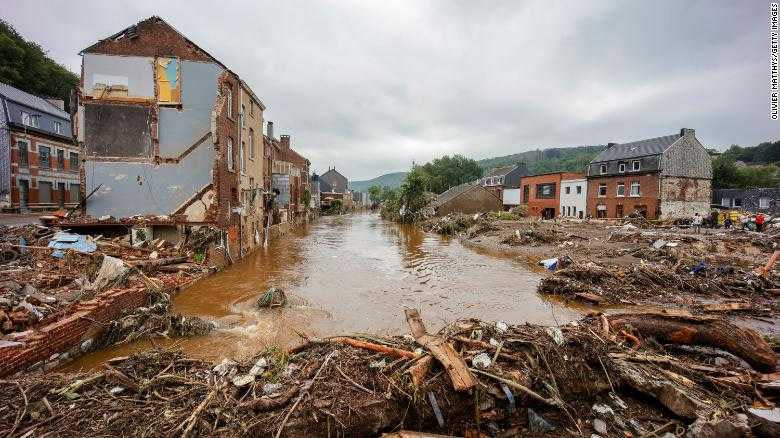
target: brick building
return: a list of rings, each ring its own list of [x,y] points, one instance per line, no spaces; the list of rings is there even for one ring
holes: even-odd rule
[[[45,99],[25,92],[0,82],[0,209],[14,211],[42,210],[76,206],[79,200],[80,188],[79,170],[83,154],[73,141],[70,114],[64,111],[64,104],[61,100]]]
[[[554,172],[523,177],[521,181],[522,186],[521,201],[521,205],[527,205],[527,215],[531,217],[541,217],[547,219],[554,218],[560,214],[561,189],[562,181],[575,180],[583,177],[583,173],[569,172]]]
[[[708,153],[696,137],[694,129],[683,129],[677,134],[620,144],[611,143],[588,165],[588,193],[587,206],[589,216],[599,218],[623,217],[635,211],[649,219],[690,217],[697,213],[708,214],[711,196],[712,163]]]
[[[170,218],[179,225],[211,224],[223,231],[230,258],[240,257],[260,241],[258,221],[262,216],[262,203],[258,195],[270,189],[274,152],[266,147],[262,131],[264,105],[247,84],[223,64],[158,17],[151,17],[104,39],[81,51],[82,70],[76,128],[77,140],[84,147],[86,158],[82,173],[82,195],[99,188],[86,204],[86,213],[94,217],[109,215],[119,219],[140,215]]]

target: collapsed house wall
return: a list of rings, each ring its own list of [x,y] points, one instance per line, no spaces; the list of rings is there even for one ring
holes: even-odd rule
[[[707,215],[710,210],[711,188],[711,180],[707,179],[676,177],[663,177],[660,181],[660,219],[689,218],[693,216],[697,213],[701,215]]]

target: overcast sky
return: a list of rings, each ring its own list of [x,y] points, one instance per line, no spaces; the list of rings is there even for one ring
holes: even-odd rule
[[[333,165],[350,179],[366,179],[388,172],[408,169],[413,160],[421,163],[445,154],[460,153],[477,159],[541,148],[628,141],[675,133],[682,127],[694,128],[704,146],[722,148],[734,143],[749,145],[780,138],[780,122],[769,120],[769,1],[732,2],[694,1],[615,2],[485,1],[246,1],[126,2],[72,1],[4,1],[1,14],[26,38],[37,41],[52,57],[75,72],[80,72],[79,50],[151,15],[159,15],[243,78],[268,107],[264,118],[275,122],[277,134],[290,133],[295,148],[309,158],[319,172]]]

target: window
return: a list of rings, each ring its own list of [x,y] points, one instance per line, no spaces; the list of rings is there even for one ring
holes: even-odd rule
[[[577,210],[576,206],[573,206],[572,209],[572,214],[573,212],[572,216],[576,216],[577,214]]]
[[[727,207],[731,207],[731,199],[727,197],[723,197],[721,203],[722,206]]]
[[[245,117],[245,106],[243,105],[241,106],[240,121],[240,125],[241,129],[244,129]]]
[[[607,193],[607,187],[606,183],[600,183],[598,187],[598,196],[601,197],[605,197]]]
[[[581,194],[582,192],[582,186],[579,186],[579,184],[576,188],[576,192],[577,194]]]
[[[39,128],[39,119],[38,121],[39,116],[22,111],[21,113],[22,119],[22,124],[28,126],[37,128],[38,126]]]
[[[734,198],[733,206],[736,207],[741,207],[742,205],[742,199],[740,198]]]
[[[74,171],[79,169],[80,165],[79,158],[79,154],[75,152],[70,152],[70,170]]]
[[[605,164],[601,164],[600,167],[600,174],[606,174],[607,172],[607,165]]]
[[[625,184],[621,182],[619,183],[617,183],[617,185],[616,196],[621,197],[625,196]]]
[[[626,163],[619,163],[619,173],[625,173],[626,169]]]
[[[504,178],[503,177],[499,177],[497,183],[497,184],[502,185],[504,181]]]
[[[157,89],[158,102],[163,105],[177,105],[181,103],[180,63],[178,58],[165,58],[161,57],[156,59],[155,66],[155,74]]]
[[[227,169],[232,172],[234,169],[233,145],[233,141],[232,138],[228,138],[227,141],[226,155],[227,161]]]
[[[570,186],[566,186],[565,188],[565,192],[566,194],[570,194],[571,190],[571,187]]]
[[[548,183],[544,184],[536,184],[536,198],[546,199],[550,199],[555,197],[556,185],[555,183]]]
[[[632,181],[630,187],[630,196],[640,196],[640,183],[637,181]]]
[[[639,171],[640,169],[640,162],[639,160],[636,160],[632,161],[632,170],[635,171]]]
[[[228,90],[227,88],[226,93],[227,99],[226,97],[227,115],[230,118],[234,117],[233,116],[233,99],[232,92],[229,88]]]
[[[254,115],[254,102],[251,98],[250,101],[250,115]]]
[[[249,131],[249,159],[253,159],[255,155],[254,138],[254,132],[252,128],[250,128]],[[251,105],[250,108],[251,110]]]
[[[55,133],[58,134],[62,134],[62,123],[57,121],[54,121],[53,124],[53,128]]]
[[[243,175],[246,171],[246,163],[244,155],[245,151],[245,143],[243,140],[240,144],[239,155],[239,159],[240,171]]]
[[[579,211],[578,214],[579,219],[583,219],[583,215],[584,215],[583,211]]]
[[[61,149],[57,149],[57,168],[60,170],[64,170],[65,166],[65,151]]]
[[[759,200],[759,208],[765,209],[770,207],[770,199],[765,197],[760,197]]]
[[[39,166],[42,168],[51,168],[51,148],[46,146],[38,146],[39,162]]]
[[[604,204],[601,204],[597,205],[597,210],[596,215],[597,213],[597,218],[606,218],[607,216],[607,206]]]
[[[19,163],[20,167],[28,167],[29,163],[28,158],[28,144],[26,141],[18,140],[17,145],[19,152]]]
[[[529,187],[528,185],[524,185],[523,188],[523,203],[528,203],[529,199]]]

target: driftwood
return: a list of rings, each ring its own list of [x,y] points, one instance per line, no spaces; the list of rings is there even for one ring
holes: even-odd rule
[[[431,367],[433,361],[433,357],[429,355],[426,355],[419,360],[406,371],[409,373],[413,382],[416,387],[420,387],[424,381]]]
[[[456,391],[461,391],[470,389],[476,385],[476,381],[467,366],[463,358],[444,340],[436,336],[428,334],[419,313],[416,309],[406,309],[405,311],[407,322],[410,328],[412,334],[418,344],[429,350],[434,357],[442,364],[449,375]]]
[[[181,263],[188,261],[186,256],[179,256],[177,257],[173,257],[157,259],[151,259],[147,260],[135,261],[127,262],[131,265],[140,269],[153,269],[162,266]]]
[[[352,338],[344,337],[329,338],[329,342],[334,343],[342,343],[354,347],[386,354],[394,357],[413,359],[417,357],[417,356],[414,352],[386,346],[384,345],[372,343]]]
[[[673,316],[654,313],[650,314],[627,314],[610,316],[610,324],[616,329],[622,329],[633,328],[644,336],[651,336],[662,342],[686,345],[703,345],[722,349],[742,358],[757,370],[766,372],[775,370],[777,358],[770,346],[766,343],[758,333],[753,330],[737,326],[723,319],[714,318]]]

